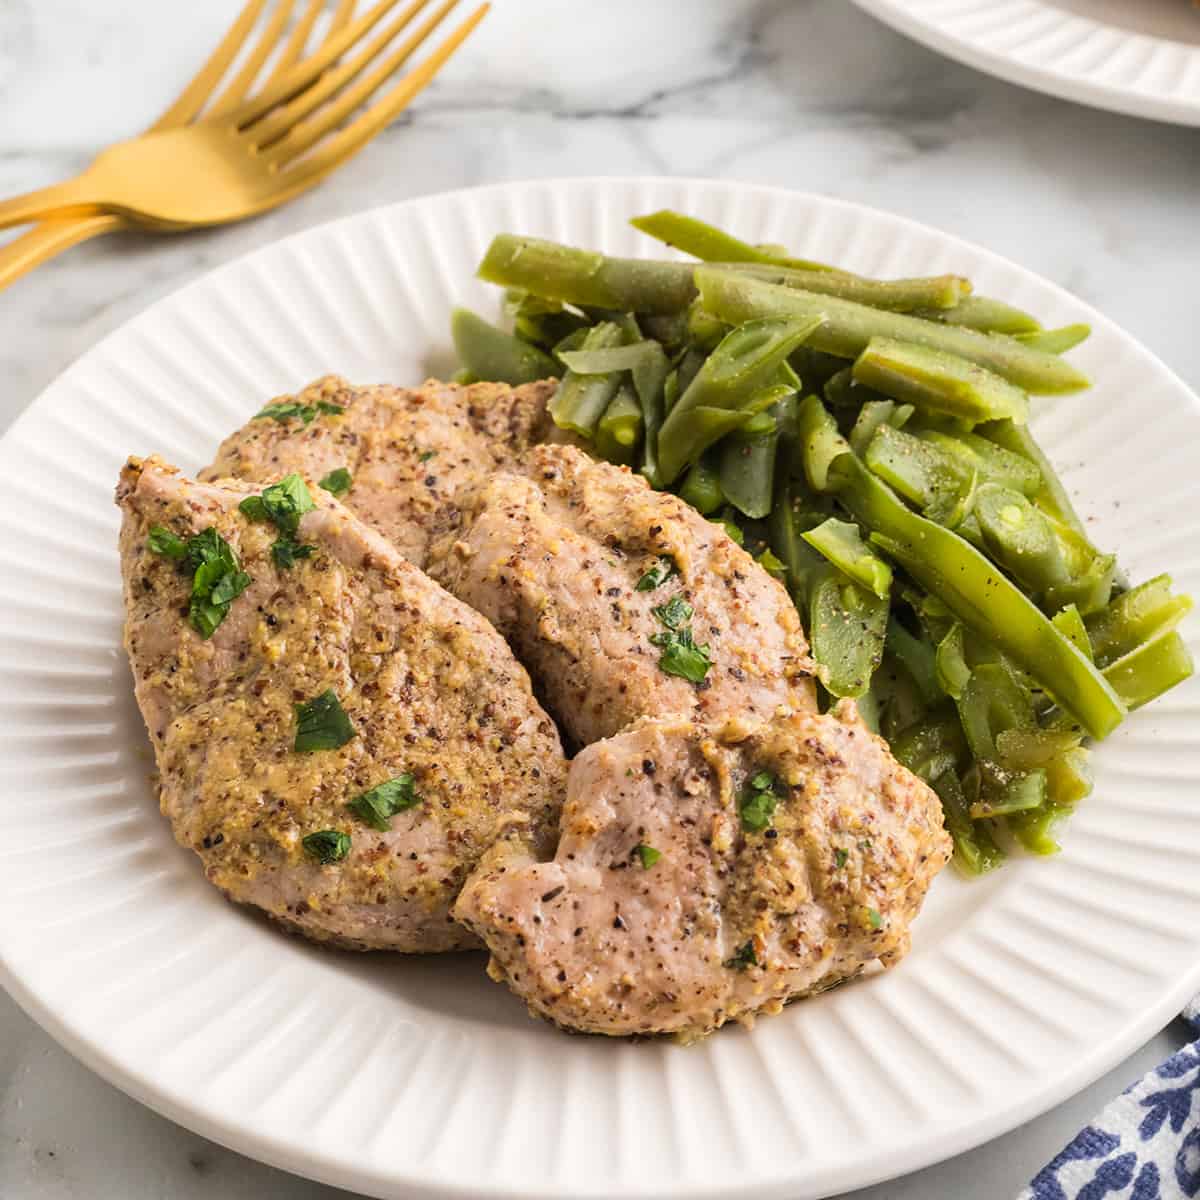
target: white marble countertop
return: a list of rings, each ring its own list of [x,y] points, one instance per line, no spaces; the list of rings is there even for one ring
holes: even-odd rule
[[[1200,382],[1194,290],[1200,255],[1195,218],[1200,172],[1196,132],[1106,115],[1027,93],[940,59],[873,23],[845,0],[610,0],[602,6],[551,0],[499,0],[496,10],[440,80],[377,144],[315,193],[264,219],[231,229],[169,240],[133,237],[83,246],[0,294],[0,425],[7,425],[61,369],[125,319],[209,268],[288,232],[396,199],[501,179],[580,174],[680,174],[737,178],[821,191],[898,211],[989,246],[1066,286],[1131,330],[1188,381]],[[186,4],[144,0],[0,0],[0,196],[23,191],[79,170],[97,148],[147,124],[208,52],[239,7],[239,0]],[[345,1195],[250,1162],[168,1123],[78,1066],[0,993],[0,1195],[16,1200],[313,1198]],[[1185,1040],[1179,1021],[1081,1096],[991,1144],[908,1178],[855,1194],[862,1200],[1001,1200],[1011,1196],[1110,1096]]]

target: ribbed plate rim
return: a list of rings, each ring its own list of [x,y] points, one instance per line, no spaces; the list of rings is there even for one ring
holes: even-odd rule
[[[1112,112],[1188,126],[1200,125],[1200,47],[1124,29],[1063,10],[1043,0],[1002,0],[989,6],[989,20],[1002,27],[1006,10],[1024,16],[1032,10],[1049,18],[1044,31],[1048,35],[1073,23],[1106,53],[1088,70],[1071,68],[1051,56],[1025,57],[989,45],[987,39],[969,24],[966,4],[960,15],[928,0],[852,0],[859,8],[922,44],[953,59],[1013,83],[1063,99]],[[1115,80],[1102,77],[1098,67],[1122,53],[1142,47],[1153,48],[1177,80],[1188,77],[1191,88],[1139,81],[1130,75]]]

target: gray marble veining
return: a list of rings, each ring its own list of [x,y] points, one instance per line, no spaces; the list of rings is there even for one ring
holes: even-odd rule
[[[882,28],[844,0],[608,0],[604,5],[554,0],[500,0],[493,14],[437,83],[372,148],[316,192],[273,215],[227,230],[162,239],[133,235],[82,246],[0,294],[0,426],[7,425],[57,373],[121,322],[194,277],[267,241],[331,218],[406,197],[503,179],[588,174],[680,174],[741,179],[819,191],[900,212],[988,246],[1056,280],[1135,333],[1189,382],[1200,382],[1194,282],[1200,269],[1195,200],[1200,193],[1200,141],[1196,132],[1107,115],[1028,93],[952,64]],[[97,148],[147,125],[203,59],[237,9],[239,0],[0,0],[0,196],[39,186],[81,168]],[[16,1200],[325,1198],[340,1194],[246,1161],[151,1114],[80,1067],[0,994],[0,1195]],[[1178,1023],[1089,1091],[1020,1130],[937,1168],[858,1194],[864,1200],[998,1200],[1009,1195],[1113,1093],[1184,1039]]]

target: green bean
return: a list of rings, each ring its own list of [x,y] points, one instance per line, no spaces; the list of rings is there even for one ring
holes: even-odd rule
[[[907,407],[910,416],[912,411],[911,406],[898,406],[895,401],[884,399],[867,401],[861,408],[849,435],[849,442],[853,451],[860,456],[864,454],[876,430],[883,424],[892,424],[891,419],[899,409]],[[892,427],[899,429],[902,425]]]
[[[508,289],[505,296],[504,311],[513,321],[514,333],[520,338],[550,352],[566,337],[575,331],[589,327],[588,319],[580,314],[566,310],[560,302],[531,295],[520,289]]]
[[[456,307],[451,314],[451,332],[456,351],[466,370],[477,378],[519,385],[557,376],[559,372],[555,362],[537,347],[500,330],[468,310]]]
[[[970,806],[969,813],[973,820],[986,819],[1040,809],[1047,799],[1047,773],[1039,768],[1023,773],[1012,772],[994,763],[985,761],[976,764],[980,779],[980,797]]]
[[[995,760],[998,754],[995,738],[1001,729],[1032,729],[1036,725],[1032,698],[1005,662],[981,663],[974,668],[956,704],[968,745],[977,760]]]
[[[836,411],[857,414],[867,403],[887,401],[888,396],[854,380],[852,368],[847,366],[835,374],[826,381],[822,393],[827,404]],[[899,407],[911,410],[911,406],[903,406]]]
[[[932,780],[932,785],[941,800],[946,827],[954,843],[954,862],[963,873],[974,876],[986,873],[999,865],[1006,858],[1003,850],[998,846],[986,825],[976,824],[969,815],[968,804],[957,775],[952,769],[947,769]]]
[[[825,688],[834,696],[854,698],[863,695],[882,656],[889,606],[888,602],[845,578],[839,571],[830,568],[815,579],[809,589],[809,634],[818,677]]]
[[[856,359],[875,336],[916,344],[972,361],[1031,393],[1069,393],[1089,386],[1089,380],[1064,359],[1028,347],[1014,339],[871,308],[848,301],[764,283],[723,268],[699,266],[693,274],[705,308],[730,325],[765,317],[820,318],[822,323],[809,340],[814,349]]]
[[[886,599],[890,593],[892,578],[892,568],[874,553],[863,541],[856,525],[830,517],[820,525],[802,534],[804,540],[849,578],[881,599]]]
[[[1104,738],[1120,723],[1125,710],[1118,696],[1089,660],[1076,649],[1022,593],[961,537],[912,512],[850,453],[839,457],[831,474],[838,486],[837,498],[859,523],[873,531],[872,541],[882,537],[881,549],[901,564],[918,584],[935,595],[969,628],[992,643],[1029,674],[1095,738]]]
[[[621,385],[596,427],[595,448],[598,455],[604,460],[621,465],[628,465],[634,461],[643,432],[642,408],[632,386],[626,383]]]
[[[1045,768],[1063,754],[1078,747],[1082,736],[1076,732],[1028,728],[1013,728],[999,731],[995,738],[997,756],[1002,765],[1016,771],[1026,771],[1036,768]]]
[[[712,523],[721,526],[729,537],[739,546],[744,546],[745,536],[743,531],[736,521],[736,510],[729,506],[725,506],[721,513],[716,516],[707,518]]]
[[[1069,576],[1061,546],[1045,516],[1020,492],[990,482],[978,488],[974,508],[986,546],[993,559],[1030,591],[1040,593],[1067,583]]]
[[[633,218],[630,223],[640,231],[666,244],[703,261],[716,261],[772,264],[813,271],[840,273],[822,264],[775,254],[776,247],[761,248],[742,241],[720,229],[692,217],[670,210],[661,211]]]
[[[684,311],[694,296],[693,266],[686,263],[616,258],[539,239],[500,234],[494,238],[476,273],[482,280],[587,308],[597,308],[621,313],[668,314]]]
[[[963,625],[956,620],[938,644],[935,653],[935,670],[938,684],[946,694],[957,700],[961,699],[971,678],[971,669],[966,660]]]
[[[672,354],[682,348],[688,337],[689,309],[669,314],[638,314],[638,321],[644,336],[656,341]]]
[[[581,374],[568,370],[560,382],[556,393],[549,406],[550,413],[556,425],[587,438],[593,437],[597,425],[619,388],[622,376],[621,371],[611,371],[601,374]],[[623,346],[625,336],[620,327],[613,323],[602,323],[589,330],[581,345],[581,352],[593,352]]]
[[[876,336],[854,363],[853,376],[856,381],[894,398],[914,405],[919,410],[977,422],[1007,418],[1023,424],[1028,416],[1028,397],[1022,390],[1001,377],[969,360],[921,345]]]
[[[970,293],[970,282],[962,277],[947,275],[934,277],[888,280],[879,280],[832,272],[804,270],[758,263],[727,263],[713,263],[771,284],[839,297],[875,308],[899,312],[908,312],[923,308],[951,309]]]
[[[828,491],[828,473],[830,465],[840,456],[848,451],[850,445],[839,432],[835,421],[818,398],[810,395],[800,402],[797,416],[798,440],[804,474],[810,487],[819,492]]]
[[[1141,707],[1191,676],[1194,670],[1192,659],[1185,643],[1178,632],[1172,631],[1155,637],[1104,668],[1103,675],[1129,710]]]
[[[648,348],[631,370],[635,390],[642,408],[644,434],[641,467],[641,472],[654,488],[662,487],[657,448],[659,431],[665,417],[665,385],[670,372],[669,360],[658,342],[649,340],[639,344]]]
[[[1086,539],[1086,531],[1051,463],[1026,426],[1013,424],[1009,419],[979,425],[974,432],[986,440],[1031,462],[1039,472],[1040,486],[1031,496],[1040,507]]]
[[[958,462],[937,447],[883,423],[876,430],[863,456],[866,465],[907,499],[921,506],[930,518],[950,527],[960,524],[970,510],[975,484],[975,474],[963,469]]]
[[[901,764],[928,783],[947,771],[954,771],[967,754],[967,749],[959,722],[951,707],[941,706],[899,734],[894,740],[893,753]]]
[[[1073,604],[1082,615],[1086,617],[1102,610],[1109,603],[1116,575],[1117,560],[1114,554],[1096,557],[1077,574],[1072,575],[1065,583],[1048,588],[1042,598],[1044,607],[1052,613]]]
[[[720,479],[721,487],[730,504],[752,520],[768,516],[772,505],[778,429],[775,420],[765,412],[752,419],[739,431],[724,439],[720,447]],[[761,431],[753,429],[754,422],[766,419],[767,428]]]
[[[628,344],[619,344],[591,349],[584,347],[577,349],[559,352],[558,357],[568,369],[580,375],[599,375],[630,370],[644,363],[653,355],[656,343],[644,340]],[[662,354],[660,346],[657,351]]]
[[[942,700],[945,694],[939,682],[935,665],[935,652],[929,642],[910,633],[893,615],[889,619],[884,646],[907,670],[926,705],[933,706]]]
[[[718,465],[713,459],[713,452],[708,452],[701,456],[689,469],[678,492],[680,498],[706,516],[720,509],[725,502],[725,495],[721,488]]]
[[[808,344],[798,348],[789,358],[789,362],[803,382],[805,390],[821,393],[829,380],[838,373],[847,369],[845,359],[812,349]]]
[[[1053,354],[1064,354],[1084,341],[1091,335],[1091,326],[1084,324],[1074,324],[1051,330],[1041,330],[1016,334],[1017,339],[1029,346]]]
[[[767,519],[768,544],[773,552],[786,567],[788,587],[800,607],[807,609],[807,583],[812,574],[823,567],[823,559],[802,539],[805,530],[820,522],[818,518],[802,509],[805,498],[797,482],[784,479],[777,487],[774,503]]]
[[[1090,640],[1082,618],[1076,605],[1072,603],[1065,606],[1052,617],[1052,623],[1083,653],[1090,659],[1094,657]]]
[[[694,300],[687,310],[687,338],[692,345],[706,351],[713,351],[729,331],[729,326],[712,316]]]
[[[788,355],[812,333],[818,323],[768,320],[745,323],[729,333],[706,359],[664,421],[658,440],[659,463],[663,482],[669,485],[712,441],[700,435],[695,414],[702,409],[749,415],[758,407],[766,408],[791,392],[787,385],[770,386]]]
[[[913,435],[935,446],[940,450],[958,459],[965,467],[975,471],[980,482],[992,482],[1013,488],[1028,496],[1036,495],[1041,485],[1041,476],[1036,466],[1023,456],[1013,453],[973,433],[948,434],[935,429],[914,429]]]
[[[1172,596],[1172,581],[1169,575],[1161,574],[1115,598],[1107,607],[1089,617],[1085,623],[1096,660],[1102,668],[1131,653],[1140,645],[1158,635],[1173,629],[1192,608],[1192,599],[1186,595]]]
[[[1013,335],[1036,332],[1041,329],[1040,323],[1032,316],[1003,302],[987,297],[971,294],[952,309],[927,309],[913,314],[926,319],[935,320],[976,330],[981,332]]]

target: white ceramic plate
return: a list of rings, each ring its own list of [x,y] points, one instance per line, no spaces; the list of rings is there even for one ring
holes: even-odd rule
[[[1035,1115],[1097,1077],[1168,1020],[1200,980],[1200,687],[1188,686],[1133,720],[1097,753],[1098,783],[1055,862],[1019,861],[980,883],[938,879],[907,959],[897,970],[792,1007],[751,1033],[731,1028],[692,1048],[566,1036],[528,1018],[509,993],[484,978],[482,955],[413,959],[342,955],[313,948],[220,899],[156,811],[149,752],[121,648],[114,480],[126,454],[158,451],[190,471],[207,461],[220,438],[272,396],[334,369],[356,380],[412,382],[448,366],[447,317],[455,301],[496,312],[498,296],[472,277],[490,234],[507,228],[631,254],[653,250],[625,218],[666,205],[689,211],[757,239],[883,276],[955,270],[1053,324],[1087,319],[1097,331],[1077,358],[1100,382],[1092,393],[1038,404],[1037,428],[1104,545],[1119,547],[1135,578],[1171,566],[1180,585],[1200,594],[1200,407],[1183,385],[1132,339],[1052,285],[985,251],[894,216],[819,197],[730,183],[616,179],[512,184],[422,199],[339,221],[263,249],[160,302],[81,359],[30,408],[0,443],[0,782],[0,981],[69,1050],[127,1092],[200,1133],[270,1163],[374,1196],[817,1197],[902,1173],[964,1149]]]
[[[859,6],[904,33],[946,55],[1017,84],[1104,109],[1187,125],[1200,125],[1200,13],[1189,0],[854,0]]]

